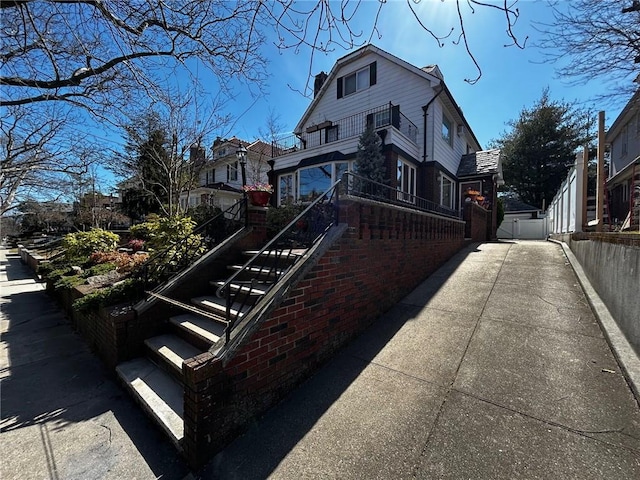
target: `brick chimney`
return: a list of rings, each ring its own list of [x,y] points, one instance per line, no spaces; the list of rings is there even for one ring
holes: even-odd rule
[[[314,87],[314,98],[315,98],[325,82],[328,76],[324,71],[321,71],[320,73],[315,76]]]

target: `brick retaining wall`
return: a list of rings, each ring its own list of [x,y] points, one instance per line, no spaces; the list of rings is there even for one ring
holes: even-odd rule
[[[471,239],[475,242],[479,242],[488,240],[492,238],[491,225],[491,212],[474,203],[465,203],[463,211],[463,217],[465,221],[465,237]]]
[[[291,291],[287,298],[263,320],[261,325],[225,364],[208,351],[185,365],[185,436],[183,447],[189,462],[196,466],[221,448],[243,430],[250,420],[274,404],[296,385],[306,378],[337,350],[410,292],[422,281],[464,246],[464,225],[461,221],[370,202],[342,201],[340,208],[340,222],[349,224],[347,230],[328,250],[311,270]]]

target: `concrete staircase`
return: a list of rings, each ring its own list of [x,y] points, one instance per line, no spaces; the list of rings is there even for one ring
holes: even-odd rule
[[[226,300],[216,296],[215,291],[227,281],[215,278],[210,284],[212,294],[190,298],[186,304],[183,300],[155,295],[158,299],[174,306],[185,312],[169,317],[166,323],[166,333],[145,339],[145,356],[121,363],[116,368],[117,374],[142,407],[162,428],[176,447],[180,450],[184,432],[183,404],[184,400],[184,387],[182,366],[185,361],[206,351],[224,338],[228,322],[226,316]],[[264,251],[248,268],[241,265],[229,265],[228,269],[233,272],[234,280],[229,286],[234,302],[231,307],[231,315],[239,320],[263,297],[285,271],[303,254],[304,250],[287,252],[288,265],[277,265],[273,263],[282,257],[282,251]],[[250,258],[256,255],[256,251],[245,251],[244,256]]]

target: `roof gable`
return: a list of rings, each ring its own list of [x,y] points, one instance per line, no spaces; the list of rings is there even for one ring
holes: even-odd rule
[[[442,80],[435,74],[441,71],[435,66],[425,67],[427,70],[416,67],[405,61],[371,44],[368,44],[338,59],[332,68],[322,86],[305,111],[295,128],[294,132],[300,132],[322,97],[326,94],[333,80],[338,77],[338,73],[346,66],[366,55],[376,55],[382,57],[391,62],[428,81],[434,86],[439,84]]]
[[[502,197],[504,208],[505,213],[519,212],[535,212],[539,211],[539,209],[520,200],[516,198],[507,196],[508,197]]]

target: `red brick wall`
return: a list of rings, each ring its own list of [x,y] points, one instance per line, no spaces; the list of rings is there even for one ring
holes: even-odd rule
[[[463,217],[465,221],[465,237],[477,242],[489,240],[491,236],[491,211],[488,211],[474,203],[465,203],[463,213]]]
[[[349,225],[344,234],[319,260],[309,273],[293,288],[288,297],[262,323],[257,331],[224,364],[210,353],[203,354],[184,367],[186,381],[185,406],[185,454],[192,464],[196,465],[230,441],[255,416],[270,407],[297,384],[306,378],[338,349],[411,291],[464,245],[464,224],[460,221],[399,209],[378,204],[347,201],[340,205],[340,221]]]
[[[105,363],[110,368],[115,368],[118,363],[125,359],[131,357],[127,340],[130,335],[128,331],[135,313],[125,305],[102,308],[96,311],[80,311],[73,309],[72,305],[75,300],[83,296],[81,289],[76,288],[56,290],[49,286],[48,291],[58,302],[67,314],[73,327],[85,340],[92,349]]]

